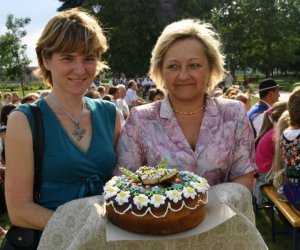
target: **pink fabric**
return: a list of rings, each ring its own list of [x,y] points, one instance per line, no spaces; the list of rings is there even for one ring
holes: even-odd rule
[[[274,139],[273,139],[275,131],[274,128],[272,128],[264,134],[260,140],[257,146],[256,151],[256,163],[258,171],[259,172],[265,173],[269,171],[272,165],[272,163],[274,156]]]
[[[255,154],[254,141],[252,129],[243,104],[233,100],[218,99],[211,97],[207,97],[207,104],[195,150],[193,151],[186,139],[172,111],[168,98],[149,104],[133,108],[131,113],[122,130],[117,147],[118,166],[122,166],[135,171],[139,166],[144,165],[154,166],[164,159],[168,159],[169,167],[190,171],[205,177],[211,185],[225,182],[236,178],[255,169]]]

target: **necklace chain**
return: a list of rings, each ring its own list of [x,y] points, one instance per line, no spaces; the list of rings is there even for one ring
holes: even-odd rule
[[[82,104],[79,116],[77,120],[72,117],[62,106],[58,104],[58,103],[55,99],[52,94],[50,95],[49,95],[51,102],[61,111],[74,123],[75,127],[72,133],[73,136],[75,136],[76,140],[79,141],[82,139],[86,132],[86,129],[81,127],[80,124],[83,113],[83,102]]]
[[[202,107],[194,111],[188,112],[183,111],[179,111],[174,108],[172,108],[173,112],[177,114],[184,115],[192,115],[200,113],[201,111],[205,111],[206,107],[206,103],[207,95],[206,93],[204,96],[204,103]]]
[[[187,112],[183,111],[179,111],[173,108],[173,110],[176,114],[185,115],[191,115],[199,113],[204,110],[205,110],[206,106],[207,105],[202,105],[204,106],[200,108],[195,111]]]

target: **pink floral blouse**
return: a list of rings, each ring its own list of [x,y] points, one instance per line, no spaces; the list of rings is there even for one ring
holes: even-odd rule
[[[134,171],[140,166],[144,165],[153,166],[166,158],[170,167],[193,172],[206,178],[210,185],[214,185],[229,181],[256,169],[255,160],[255,152],[253,132],[243,104],[237,101],[219,98],[208,97],[205,113],[202,122],[199,135],[196,146],[195,151],[189,145],[181,129],[173,112],[168,97],[163,100],[133,108],[131,113],[122,130],[117,147],[118,166],[122,166]]]

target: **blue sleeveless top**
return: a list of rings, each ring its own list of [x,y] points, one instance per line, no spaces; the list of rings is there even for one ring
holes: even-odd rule
[[[104,183],[110,179],[116,164],[116,155],[114,149],[113,142],[115,127],[116,109],[113,103],[98,99],[91,99],[84,97],[85,102],[91,113],[92,133],[92,138],[87,152],[82,151],[69,136],[52,110],[48,105],[45,100],[41,99],[36,102],[41,110],[44,130],[44,155],[42,171],[41,198],[38,203],[43,206],[49,209],[54,210],[59,206],[69,201],[79,198],[102,194]],[[27,116],[32,132],[34,128],[34,119],[28,104],[22,104],[15,109],[21,111]]]

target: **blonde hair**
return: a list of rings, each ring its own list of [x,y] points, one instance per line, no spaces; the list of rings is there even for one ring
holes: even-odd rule
[[[261,128],[255,140],[255,144],[257,145],[257,144],[263,135],[274,126],[275,123],[277,123],[283,112],[287,110],[287,102],[285,101],[279,101],[275,103],[274,103],[271,108],[264,112],[263,120]]]
[[[150,64],[149,74],[151,78],[155,82],[157,86],[162,87],[164,84],[162,74],[162,66],[163,62],[166,52],[173,43],[179,40],[188,39],[192,38],[197,40],[203,45],[211,70],[210,82],[209,82],[207,91],[212,92],[217,84],[224,78],[225,69],[224,68],[225,62],[224,60],[225,56],[221,52],[221,43],[218,35],[212,28],[211,24],[207,23],[203,23],[197,19],[186,19],[167,25],[158,39],[152,53]]]
[[[268,182],[273,179],[273,185],[277,188],[281,187],[283,182],[282,175],[284,169],[282,169],[282,156],[280,148],[281,137],[283,133],[283,132],[289,125],[290,124],[289,119],[289,113],[290,112],[287,111],[283,112],[275,126],[275,151],[271,169],[269,173],[267,174],[266,178],[267,182]]]
[[[50,20],[45,27],[36,45],[36,52],[38,60],[39,68],[35,71],[35,75],[44,81],[46,85],[53,86],[51,72],[46,69],[43,63],[43,58],[50,59],[54,53],[61,52],[74,52],[78,50],[84,54],[96,54],[98,58],[97,68],[95,76],[104,68],[108,68],[104,62],[101,62],[101,54],[105,52],[108,48],[107,41],[102,29],[95,18],[86,12],[78,8],[74,8],[69,10],[61,12]]]

